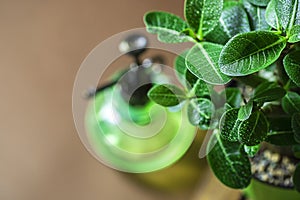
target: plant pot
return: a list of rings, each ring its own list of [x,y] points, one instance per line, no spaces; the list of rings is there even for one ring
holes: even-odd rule
[[[278,200],[299,200],[300,198],[300,193],[299,193],[295,190],[290,188],[286,188],[278,187],[265,183],[255,179],[252,179],[251,183],[245,191],[244,190],[246,197],[250,200],[263,200],[267,199]]]
[[[257,153],[255,157],[251,159],[252,165],[252,170],[253,178],[250,184],[244,191],[246,197],[250,200],[262,200],[266,199],[279,200],[285,199],[288,200],[300,200],[300,193],[296,191],[293,187],[292,177],[296,164],[300,161],[294,157],[287,146],[283,147],[268,144],[264,143],[262,149]]]

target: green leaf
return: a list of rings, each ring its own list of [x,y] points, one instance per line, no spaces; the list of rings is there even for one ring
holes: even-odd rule
[[[260,103],[262,103],[274,101],[280,99],[285,96],[286,92],[286,91],[275,83],[273,82],[263,82],[265,83],[260,84],[256,89],[253,97],[252,98],[253,101]]]
[[[240,189],[245,188],[250,184],[251,178],[251,169],[250,162],[244,150],[243,146],[238,143],[229,142],[224,140],[217,134],[213,134],[210,139],[207,150],[210,150],[207,156],[208,162],[212,170],[217,178],[224,184],[232,188]]]
[[[274,145],[281,146],[288,146],[297,144],[296,140],[294,138],[294,133],[291,131],[283,131],[281,132],[276,132],[271,134],[267,136],[266,141]]]
[[[165,12],[150,12],[145,14],[144,18],[144,22],[147,28],[147,31],[151,33],[158,34],[158,38],[161,42],[170,43],[178,43],[183,42],[194,41],[194,39],[186,34],[182,33],[182,31],[188,28],[188,26],[184,20],[177,16],[173,14]]]
[[[204,97],[209,98],[210,96],[210,91],[208,86],[207,83],[200,79],[199,78],[195,84],[194,84],[192,89],[191,92],[195,94],[198,97]]]
[[[288,42],[293,43],[299,42],[300,40],[300,25],[297,25],[293,26],[290,32],[290,36],[289,37]]]
[[[222,85],[228,83],[231,79],[231,78],[221,72],[219,67],[218,64],[218,60],[222,47],[221,45],[205,42],[194,45],[194,46],[187,55],[186,64],[189,70],[199,78],[204,80],[205,82],[216,85]]]
[[[300,175],[300,164],[299,162],[296,166],[295,173],[294,171],[293,178],[293,182],[295,186],[295,188],[299,193],[300,191],[300,177],[299,179]]]
[[[292,117],[292,128],[294,133],[294,137],[296,141],[300,144],[300,113],[295,113]]]
[[[210,128],[211,119],[213,115],[215,109],[213,104],[210,100],[203,98],[198,98],[196,99],[192,99],[189,103],[187,113],[188,111],[188,117],[191,124],[200,127],[200,129],[206,130]]]
[[[251,30],[269,30],[270,28],[270,27],[267,22],[265,17],[266,9],[266,8],[258,6],[252,5],[254,4],[249,3],[249,0],[243,0],[244,7],[246,10],[248,14],[251,28],[253,29]]]
[[[220,128],[220,134],[222,138],[228,141],[232,142],[236,142],[239,140],[238,135],[238,129],[242,121],[241,122],[238,118],[238,115],[239,109],[233,109],[226,111],[222,116],[220,120],[220,125],[219,130]]]
[[[232,38],[224,47],[221,53],[219,61],[220,68],[222,73],[232,76],[242,76],[246,75],[251,74],[267,67],[279,58],[281,51],[285,48],[286,44],[286,38],[269,31],[254,31],[252,32],[239,34]]]
[[[223,5],[223,0],[213,0],[215,1],[207,0],[186,0],[185,3],[185,17],[189,25],[198,35],[200,40],[202,40],[204,36],[205,36],[216,26],[221,14],[222,9]]]
[[[231,106],[235,108],[236,108],[240,107],[242,100],[242,96],[240,91],[239,88],[227,87],[226,89],[221,92],[221,96],[225,95],[223,96],[226,98],[226,102]]]
[[[259,6],[267,6],[270,0],[247,0],[254,5]]]
[[[246,105],[241,106],[238,113],[238,119],[242,121],[247,120],[250,116],[252,112],[253,106],[253,101],[249,101]]]
[[[290,30],[294,24],[296,18],[296,14],[298,5],[298,0],[275,0],[276,4],[275,8],[279,21],[279,23],[284,30]]]
[[[289,91],[282,100],[282,107],[285,112],[290,115],[293,115],[295,113],[299,113],[300,111],[300,95],[295,92],[293,92]]]
[[[254,146],[250,146],[244,145],[244,149],[247,154],[251,157],[254,157],[259,150],[260,148],[260,144]]]
[[[293,82],[299,87],[300,87],[300,50],[295,51],[291,52],[285,56],[283,62],[285,70],[288,75]],[[300,37],[300,32],[299,35]]]
[[[148,97],[153,101],[156,103],[166,107],[169,107],[177,105],[183,101],[187,98],[184,91],[173,85],[165,84],[161,84],[163,85],[156,85],[151,88],[148,93]]]
[[[249,32],[250,31],[250,27],[248,19],[247,14],[240,3],[238,2],[234,2],[230,1],[224,3],[224,7],[221,16],[217,25],[206,37],[207,41],[209,41],[215,43],[223,44],[224,45],[228,40],[234,36],[239,33]]]
[[[271,0],[268,5],[266,9],[265,18],[266,16],[266,22],[272,27],[277,30],[279,30],[280,29],[279,20],[278,16],[275,9],[276,9],[276,3],[277,5],[276,1],[278,0]]]
[[[253,113],[252,113],[248,119],[244,121],[242,121],[239,127],[238,135],[241,142],[249,146],[253,146],[256,145],[265,140],[269,131],[269,124],[265,116],[262,112],[258,111],[257,111]]]

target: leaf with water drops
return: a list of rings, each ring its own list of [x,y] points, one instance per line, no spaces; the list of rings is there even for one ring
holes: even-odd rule
[[[243,7],[239,2],[228,1],[224,3],[224,7],[221,16],[217,25],[206,37],[207,40],[214,43],[225,44],[228,40],[234,36],[239,33],[249,32],[250,31],[250,27],[248,18],[246,13]]]
[[[220,134],[222,138],[228,141],[232,142],[236,142],[239,140],[238,135],[238,130],[240,125],[242,121],[238,119],[238,115],[239,109],[237,108],[226,111],[224,114],[223,114],[220,120],[220,125],[219,130],[220,128]]]
[[[179,88],[174,85],[167,84],[163,84],[161,85],[156,85],[151,88],[148,93],[148,97],[153,101],[156,103],[166,107],[176,106],[177,105],[183,101],[187,99],[185,92],[183,91]]]
[[[240,124],[238,132],[239,140],[244,144],[249,145],[247,146],[252,146],[256,145],[265,140],[269,131],[269,124],[266,117],[265,116],[261,111],[257,111],[253,113],[252,113],[248,119],[244,121]]]
[[[245,9],[248,14],[251,28],[253,29],[251,30],[269,30],[270,28],[270,27],[267,22],[265,17],[266,9],[265,7],[257,6],[254,5],[249,2],[249,0],[243,0],[243,4]]]
[[[158,34],[158,39],[163,42],[168,43],[178,43],[183,42],[194,41],[194,39],[188,35],[184,34],[185,33],[181,32],[188,28],[187,24],[184,20],[179,17],[175,15],[170,13],[164,12],[154,11],[156,12],[150,12],[145,14],[144,18],[144,22],[146,26],[148,32],[155,34]]]
[[[218,85],[222,85],[228,83],[231,79],[230,77],[222,73],[218,64],[218,59],[223,46],[216,44],[205,42],[194,45],[193,47],[188,54],[186,60],[186,64],[189,70],[199,78],[210,84]]]
[[[300,50],[295,51],[291,52],[285,56],[283,62],[285,70],[288,75],[293,82],[299,87],[300,87]],[[299,34],[300,36],[300,33]]]
[[[224,74],[231,76],[244,76],[258,71],[267,67],[271,64],[278,59],[282,51],[286,45],[286,38],[270,31],[254,31],[252,32],[239,34],[232,38],[224,47],[222,51],[220,56],[219,63],[221,70]]]
[[[218,133],[214,133],[211,137],[208,146],[207,151],[209,151],[207,157],[208,162],[213,172],[218,179],[224,184],[232,188],[241,189],[246,188],[250,184],[251,178],[251,167],[250,162],[247,155],[244,150],[243,145],[237,142],[231,142],[224,140],[220,137]]]
[[[217,24],[220,17],[223,5],[223,0],[212,0],[214,1],[208,0],[185,0],[185,17],[189,25],[199,37],[201,39],[207,35]]]

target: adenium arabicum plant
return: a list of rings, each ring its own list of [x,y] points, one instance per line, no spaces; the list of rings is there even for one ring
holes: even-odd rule
[[[184,12],[185,20],[180,17],[170,13],[158,11],[149,12],[143,17],[148,32],[156,34],[161,42],[170,43],[193,42],[194,46],[184,52],[176,58],[175,64],[176,73],[185,89],[170,84],[154,85],[148,93],[149,98],[162,106],[169,107],[187,104],[187,112],[190,123],[204,130],[214,130],[209,142],[207,159],[212,171],[221,182],[232,188],[246,188],[252,179],[250,158],[259,150],[261,142],[293,147],[295,155],[299,155],[300,133],[300,0],[249,0],[233,1],[213,0],[186,0]],[[293,178],[295,188],[300,192],[300,165],[298,162]],[[218,85],[226,85],[225,89],[221,91],[213,90]]]

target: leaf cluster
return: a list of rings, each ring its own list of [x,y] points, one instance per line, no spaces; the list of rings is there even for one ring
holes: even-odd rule
[[[170,43],[193,42],[194,46],[177,57],[174,64],[177,75],[184,88],[166,84],[154,86],[148,93],[149,98],[160,105],[167,107],[187,105],[188,118],[192,124],[202,129],[213,129],[214,133],[211,138],[208,147],[208,161],[217,178],[226,185],[233,188],[244,188],[248,186],[252,177],[249,157],[254,156],[259,149],[262,142],[267,142],[279,146],[290,146],[299,158],[300,139],[300,0],[246,0],[234,1],[212,0],[185,0],[184,19],[171,13],[156,11],[145,13],[144,21],[148,31],[157,35],[161,42]],[[295,172],[294,181],[295,187],[298,191],[300,186],[299,170],[299,163]],[[221,92],[213,89],[218,85],[226,85],[225,89]]]

